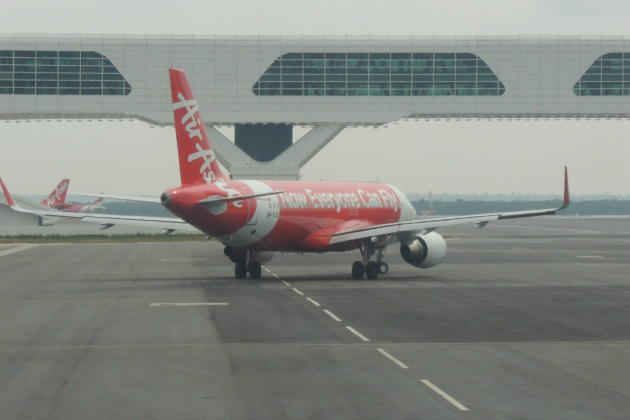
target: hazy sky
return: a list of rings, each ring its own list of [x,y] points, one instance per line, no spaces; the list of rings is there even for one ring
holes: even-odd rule
[[[35,1],[4,1],[0,22],[2,32],[210,34],[351,34],[476,35],[535,34],[630,35],[630,0],[437,0],[346,1],[342,0],[280,1],[276,0],[254,1],[118,1]],[[630,194],[630,121],[456,121],[406,121],[380,128],[346,129],[303,169],[304,179],[328,179],[381,180],[396,184],[407,192],[466,193],[554,193],[560,190],[561,167],[566,164],[570,168],[573,190],[577,194]],[[172,128],[152,128],[139,122],[22,122],[0,124],[0,173],[17,194],[48,193],[60,178],[72,178],[71,191],[102,191],[121,193],[158,193],[179,183],[174,135]]]

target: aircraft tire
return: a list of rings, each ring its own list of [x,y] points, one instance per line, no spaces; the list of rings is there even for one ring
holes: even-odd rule
[[[363,278],[365,272],[365,268],[361,261],[355,261],[352,266],[352,277],[354,280],[358,280]]]
[[[379,271],[379,265],[375,261],[371,261],[367,263],[366,270],[367,278],[370,279],[375,279],[378,277]]]
[[[236,265],[235,263],[235,277],[238,279],[245,279],[247,276],[247,269],[246,265],[241,263],[237,263]]]
[[[378,270],[379,274],[384,274],[388,273],[389,269],[389,267],[387,263],[383,262],[379,263],[378,264]]]
[[[250,276],[253,279],[260,279],[261,277],[262,272],[262,268],[260,263],[256,261],[254,261],[249,263],[248,269]]]

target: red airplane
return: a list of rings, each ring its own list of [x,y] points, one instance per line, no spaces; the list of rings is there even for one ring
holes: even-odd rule
[[[86,205],[77,205],[66,202],[66,197],[70,181],[69,179],[62,179],[55,189],[49,194],[47,198],[39,202],[39,204],[48,207],[54,208],[54,209],[66,212],[76,212],[87,213],[106,208],[102,206],[102,198],[98,198],[91,203]]]
[[[181,186],[167,190],[158,198],[95,194],[91,196],[147,202],[160,202],[178,218],[164,218],[54,212],[23,209],[13,201],[3,182],[2,188],[10,206],[15,210],[43,217],[71,217],[108,226],[115,224],[129,224],[160,227],[170,231],[194,228],[220,241],[225,245],[224,252],[235,264],[235,278],[261,277],[261,264],[267,263],[275,252],[320,252],[359,250],[362,258],[352,264],[352,277],[357,280],[366,276],[371,279],[388,272],[388,266],[384,260],[384,250],[388,245],[399,244],[401,256],[408,263],[421,269],[437,265],[444,259],[447,249],[445,239],[434,230],[446,226],[472,223],[483,228],[489,221],[554,214],[570,205],[566,166],[564,172],[564,200],[560,208],[512,212],[444,217],[417,218],[414,208],[402,192],[391,185],[378,183],[283,181],[232,180],[220,169],[185,74],[182,70],[170,69],[170,75],[173,109],[178,148]]]

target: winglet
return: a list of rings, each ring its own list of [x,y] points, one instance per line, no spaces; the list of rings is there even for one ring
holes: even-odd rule
[[[8,205],[12,208],[16,206],[16,203],[9,192],[2,178],[0,178],[0,183],[2,190],[3,193],[7,201]]]
[[[568,170],[566,166],[564,168],[564,194],[562,206],[561,205],[560,209],[564,209],[568,207],[570,203],[570,195],[568,177]]]

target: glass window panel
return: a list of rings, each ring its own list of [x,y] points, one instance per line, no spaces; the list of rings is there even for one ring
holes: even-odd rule
[[[79,89],[59,89],[59,94],[62,95],[79,95],[80,91]]]
[[[389,82],[391,76],[387,75],[371,74],[369,78],[371,82],[372,81],[385,82]]]
[[[121,88],[104,88],[103,90],[103,94],[106,95],[123,95],[123,89]]]
[[[381,87],[370,87],[369,92],[369,96],[389,96],[389,90],[380,88]]]
[[[287,60],[288,59],[301,59],[303,55],[302,53],[288,53],[283,56],[283,59]]]
[[[302,83],[300,82],[283,82],[282,84],[282,88],[285,89],[302,89]]]
[[[607,81],[621,81],[623,78],[623,74],[619,73],[621,74],[603,74],[602,77],[602,81],[606,82]]]
[[[371,67],[369,72],[372,74],[389,75],[390,72],[388,67]]]
[[[80,86],[80,82],[78,81],[59,81],[59,87],[64,88],[79,88]]]
[[[81,52],[81,57],[82,59],[87,58],[102,58],[102,55],[99,53],[91,51],[83,51],[85,52]]]
[[[326,74],[326,80],[329,81],[341,81],[345,82],[346,81],[346,77],[345,74],[340,75],[330,74]]]
[[[325,79],[325,78],[324,74],[305,74],[304,76],[304,80],[307,81],[322,81],[322,83]]]
[[[81,71],[81,67],[77,65],[78,66],[72,66],[67,65],[63,66],[59,66],[59,72],[62,73],[77,73]]]
[[[102,86],[102,82],[98,81],[86,81],[82,80],[81,83],[81,87],[84,88],[99,88]]]
[[[368,75],[366,74],[350,74],[347,76],[347,80],[350,81],[358,82],[361,81],[368,81]]]
[[[57,73],[58,66],[37,66],[37,72],[40,73]]]
[[[325,68],[323,67],[305,67],[304,69],[304,73],[307,74],[324,74],[325,70]]]
[[[102,78],[102,74],[84,73],[81,74],[81,79],[84,80],[89,80],[93,81],[96,80],[100,81]]]
[[[260,81],[280,81],[281,77],[279,74],[266,74],[262,76],[261,75]]]
[[[39,87],[57,87],[57,81],[45,80],[39,80],[36,82],[36,86]]]
[[[13,51],[11,50],[0,50],[0,57],[13,57]]]
[[[13,81],[11,80],[0,80],[0,87],[12,87],[13,85]]]
[[[497,89],[478,89],[477,94],[480,96],[498,96],[498,92]]]
[[[280,85],[282,85],[278,82],[261,82],[260,84],[260,88],[263,89],[280,89]]]
[[[114,67],[108,66],[104,66],[103,68],[103,72],[106,73],[118,73],[117,69]]]
[[[304,59],[324,59],[325,55],[324,53],[304,53]]]
[[[35,51],[31,50],[15,50],[14,53],[15,57],[35,57]]]
[[[59,74],[59,79],[62,80],[79,80],[80,78],[80,74],[78,73],[63,73]]]
[[[260,95],[277,96],[281,95],[281,90],[279,89],[262,89],[261,87],[260,91]]]
[[[280,66],[276,67],[271,67],[267,69],[266,74],[280,74],[282,71]]]
[[[282,89],[282,95],[285,96],[302,96],[302,89]]]
[[[12,65],[13,63],[13,58],[1,58],[0,56],[0,65]]]
[[[346,69],[344,68],[326,68],[326,74],[340,74],[345,75],[346,73]]]
[[[81,95],[101,95],[102,93],[102,89],[84,88],[82,88],[80,89]]]
[[[12,94],[13,92],[13,88],[5,87],[0,87],[0,94]]]
[[[15,73],[14,75],[14,79],[17,80],[35,80],[35,73]]]
[[[45,88],[37,87],[36,90],[36,94],[41,95],[43,94],[48,95],[55,95],[58,93],[58,89],[56,87],[52,88]]]
[[[56,58],[49,58],[41,57],[37,57],[36,60],[36,64],[37,66],[44,65],[42,66],[53,65],[57,65],[57,63],[58,63]]]
[[[436,74],[434,78],[435,81],[438,82],[444,82],[455,81],[455,75],[453,74]]]
[[[14,93],[17,94],[35,94],[35,88],[33,87],[17,87],[17,85],[14,89]]]
[[[302,75],[300,74],[296,75],[282,75],[282,81],[287,82],[301,82],[302,80]]]
[[[302,60],[290,60],[284,59],[282,65],[284,67],[302,67]]]
[[[13,78],[13,72],[0,72],[0,80],[12,80]]]
[[[35,80],[15,80],[14,82],[14,86],[19,87],[34,87],[35,85]]]
[[[350,74],[368,74],[368,68],[366,67],[348,67],[347,69],[347,73]]]
[[[102,68],[97,66],[88,66],[82,65],[81,68],[81,72],[84,73],[102,73]]]
[[[58,75],[55,73],[37,73],[36,77],[37,77],[38,80],[56,80],[58,79]]]
[[[392,74],[391,76],[391,80],[394,81],[411,81],[411,75],[409,74]]]

